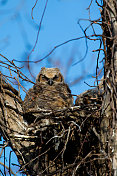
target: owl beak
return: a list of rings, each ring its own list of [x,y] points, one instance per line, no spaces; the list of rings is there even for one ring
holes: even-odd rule
[[[53,79],[50,78],[48,81],[48,83],[51,87],[53,83]]]

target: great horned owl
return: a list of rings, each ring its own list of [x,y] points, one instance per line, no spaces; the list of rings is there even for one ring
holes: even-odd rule
[[[27,92],[23,105],[24,112],[28,113],[31,109],[36,110],[44,109],[45,110],[50,110],[54,111],[63,109],[69,107],[73,105],[73,98],[71,94],[71,92],[67,84],[65,82],[64,84],[64,79],[58,68],[47,68],[43,67],[40,72],[37,76],[35,85]]]

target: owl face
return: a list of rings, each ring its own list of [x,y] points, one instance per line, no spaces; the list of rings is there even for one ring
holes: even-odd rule
[[[37,77],[36,82],[41,82],[39,83],[47,84],[51,86],[54,84],[61,83],[65,82],[64,81],[64,79],[61,73],[60,74],[60,70],[57,68],[47,68],[43,67],[42,69],[41,67],[41,70]]]

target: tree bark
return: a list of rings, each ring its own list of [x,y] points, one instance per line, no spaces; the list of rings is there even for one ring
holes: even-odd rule
[[[107,149],[107,155],[109,158],[112,170],[113,175],[116,176],[117,174],[117,1],[115,0],[103,0],[102,22],[103,35],[103,39],[105,56],[104,76],[104,89],[105,95],[104,93],[103,109],[102,114],[106,116],[104,117],[101,125],[102,129],[102,138],[104,149]]]

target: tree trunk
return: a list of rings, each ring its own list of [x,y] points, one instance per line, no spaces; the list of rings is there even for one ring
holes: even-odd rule
[[[103,109],[102,113],[106,116],[104,117],[101,125],[102,129],[102,134],[103,148],[106,149],[108,158],[109,158],[112,170],[112,173],[116,176],[117,174],[117,1],[115,0],[103,0],[102,22],[103,36],[103,40],[105,56],[104,76],[104,90],[105,94],[104,93]]]

